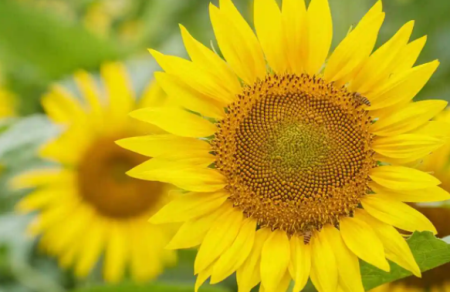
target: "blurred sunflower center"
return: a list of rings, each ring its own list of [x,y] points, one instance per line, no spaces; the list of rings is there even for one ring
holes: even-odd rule
[[[83,158],[78,169],[78,182],[80,193],[84,200],[93,205],[98,211],[106,216],[114,218],[128,218],[140,215],[146,212],[159,201],[159,196],[163,191],[163,183],[143,181],[134,179],[126,175],[126,171],[135,166],[145,161],[146,158],[137,154],[125,150],[114,144],[118,137],[102,138],[92,145]]]
[[[218,158],[216,166],[227,178],[232,201],[249,216],[256,218],[261,226],[284,230],[291,234],[302,233],[319,229],[326,224],[338,224],[340,216],[348,216],[359,205],[361,197],[368,192],[369,170],[375,166],[371,146],[372,137],[368,130],[371,120],[363,107],[365,100],[358,95],[326,83],[320,79],[306,75],[272,75],[245,91],[229,109],[226,118],[220,122],[220,129],[212,143]]]

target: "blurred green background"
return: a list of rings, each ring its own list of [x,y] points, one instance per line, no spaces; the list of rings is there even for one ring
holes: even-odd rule
[[[136,88],[143,88],[157,66],[148,53],[146,48],[155,48],[164,52],[184,56],[185,52],[181,42],[178,23],[184,24],[198,40],[206,44],[213,40],[212,28],[209,22],[208,9],[209,0],[0,0],[0,85],[15,94],[16,117],[0,122],[0,162],[2,166],[2,174],[0,178],[0,292],[40,291],[44,292],[81,291],[193,291],[192,263],[195,253],[191,251],[181,252],[179,266],[168,270],[157,283],[137,287],[128,282],[111,288],[91,288],[101,283],[98,271],[84,281],[75,280],[69,271],[60,270],[55,260],[40,254],[36,247],[36,242],[24,235],[24,229],[30,218],[13,214],[14,205],[24,192],[13,192],[7,188],[7,181],[17,173],[43,163],[35,157],[35,151],[40,145],[58,132],[43,116],[39,100],[51,82],[64,82],[76,69],[84,69],[95,72],[104,61],[123,60],[131,71]],[[413,39],[428,34],[428,43],[418,63],[439,59],[442,63],[439,69],[417,99],[433,98],[450,100],[450,16],[450,0],[385,0],[384,6],[387,16],[379,38],[379,44],[386,40],[408,20],[416,20]],[[355,25],[376,0],[329,0],[332,8],[335,29],[334,46],[343,38],[350,26]],[[236,4],[247,19],[251,22],[252,0],[235,0]],[[206,288],[202,291],[236,291],[235,281],[230,279],[218,287]],[[177,288],[170,286],[177,282]]]

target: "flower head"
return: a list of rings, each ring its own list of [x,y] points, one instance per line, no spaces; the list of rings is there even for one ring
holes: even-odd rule
[[[147,160],[145,156],[124,150],[115,144],[115,140],[132,135],[150,133],[161,133],[161,129],[151,129],[127,118],[127,112],[137,108],[164,104],[166,98],[157,85],[149,86],[140,101],[136,101],[127,73],[123,65],[116,63],[103,65],[101,72],[101,84],[83,70],[73,76],[82,99],[77,98],[68,90],[58,85],[54,86],[41,101],[49,118],[64,129],[61,135],[43,147],[41,154],[42,158],[55,162],[56,166],[31,171],[20,175],[11,183],[17,188],[36,188],[33,192],[20,201],[17,207],[19,211],[25,212],[36,211],[36,219],[30,227],[31,233],[40,237],[40,247],[45,251],[57,257],[63,267],[73,266],[76,276],[85,277],[104,254],[103,270],[106,281],[119,281],[129,267],[133,280],[142,281],[154,278],[161,273],[164,267],[175,260],[175,252],[163,250],[171,234],[171,228],[166,226],[155,226],[148,223],[148,218],[166,201],[166,194],[171,187],[165,183],[140,181],[124,175],[126,170]]]
[[[150,51],[164,71],[155,75],[160,86],[178,103],[179,107],[157,107],[135,111],[131,116],[166,130],[170,135],[157,135],[140,145],[133,144],[134,139],[120,141],[121,146],[137,152],[148,150],[154,159],[128,172],[132,177],[169,183],[190,192],[168,204],[152,217],[152,223],[184,222],[168,246],[172,248],[200,247],[195,263],[195,272],[198,276],[197,289],[208,278],[216,284],[236,271],[239,291],[248,292],[260,282],[265,291],[285,291],[291,279],[295,281],[294,291],[302,290],[309,277],[319,291],[363,291],[358,258],[386,271],[390,269],[388,259],[419,276],[420,271],[406,242],[396,229],[436,231],[427,218],[403,202],[446,200],[450,196],[438,186],[440,182],[430,174],[408,167],[445,143],[440,133],[428,133],[429,120],[448,104],[438,100],[412,102],[413,98],[427,82],[440,63],[436,61],[414,67],[426,37],[409,42],[414,22],[407,23],[387,42],[372,54],[384,17],[381,2],[377,2],[330,55],[333,28],[328,0],[312,0],[307,9],[303,0],[284,0],[281,10],[274,0],[255,0],[254,13],[255,34],[230,0],[220,0],[220,7],[210,5],[210,15],[218,45],[225,60],[193,38],[183,26],[181,32],[191,61]]]

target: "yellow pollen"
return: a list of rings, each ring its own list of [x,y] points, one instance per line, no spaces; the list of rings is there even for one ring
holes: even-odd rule
[[[124,174],[130,169],[144,162],[147,158],[121,148],[114,143],[119,137],[109,137],[100,139],[87,150],[78,168],[78,185],[80,194],[85,201],[94,206],[96,210],[105,216],[117,219],[124,219],[141,215],[150,210],[159,201],[160,197],[164,190],[164,184],[157,182],[151,182],[134,179]]]
[[[228,189],[235,207],[239,208],[248,216],[256,219],[261,227],[284,230],[290,234],[298,233],[303,234],[319,229],[326,224],[337,224],[341,216],[350,216],[353,210],[359,205],[361,197],[368,192],[369,170],[376,166],[371,147],[372,137],[369,131],[371,119],[364,108],[368,101],[359,95],[349,92],[344,88],[336,88],[320,79],[306,75],[271,75],[264,80],[246,89],[228,109],[226,117],[218,123],[219,129],[212,143],[217,158],[216,166],[228,179]]]

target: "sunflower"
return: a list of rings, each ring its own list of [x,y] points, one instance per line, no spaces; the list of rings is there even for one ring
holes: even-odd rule
[[[183,224],[167,247],[174,249],[199,247],[194,266],[197,277],[196,290],[209,278],[211,283],[218,283],[235,272],[240,292],[247,292],[260,283],[263,291],[286,291],[291,279],[295,281],[294,292],[302,290],[309,278],[320,292],[363,291],[358,258],[385,271],[391,270],[387,258],[420,277],[421,272],[406,242],[396,229],[437,232],[428,218],[403,202],[447,200],[450,195],[438,186],[440,181],[427,173],[408,167],[445,143],[441,133],[428,121],[446,106],[445,100],[411,101],[427,82],[438,66],[438,60],[419,66],[414,65],[425,43],[425,37],[409,42],[414,22],[407,23],[388,41],[372,53],[384,16],[381,2],[377,2],[329,56],[332,39],[332,18],[327,0],[312,0],[308,7],[300,0],[284,0],[281,10],[274,0],[256,0],[254,7],[255,34],[230,0],[220,0],[220,8],[210,4],[210,15],[218,46],[225,60],[193,38],[183,26],[180,30],[191,61],[150,50],[164,71],[155,74],[158,83],[166,93],[178,102],[178,106],[156,107],[134,111],[131,115],[137,119],[162,128],[171,134],[155,135],[152,139],[136,137],[118,141],[121,146],[139,153],[147,152],[154,158],[129,171],[130,177],[169,183],[189,192],[167,204],[150,219],[153,224],[179,222]]]
[[[130,178],[124,174],[126,170],[143,162],[149,158],[125,150],[116,145],[113,141],[129,135],[163,133],[155,127],[150,131],[140,123],[127,119],[127,112],[137,108],[164,104],[166,99],[159,87],[150,85],[145,92],[139,103],[137,103],[124,66],[117,63],[110,63],[101,67],[101,84],[83,70],[75,74],[74,79],[83,99],[79,100],[63,87],[55,85],[41,101],[49,118],[64,129],[62,134],[43,148],[40,154],[45,159],[56,162],[58,166],[33,170],[15,178],[12,185],[18,188],[35,188],[35,190],[20,201],[17,207],[22,212],[37,212],[36,220],[30,227],[30,233],[40,236],[40,245],[43,250],[58,258],[63,267],[73,266],[76,276],[86,277],[102,255],[104,255],[103,272],[105,280],[113,282],[121,280],[127,267],[134,281],[143,281],[153,278],[162,272],[164,266],[173,263],[176,259],[175,251],[163,250],[171,235],[170,231],[173,227],[155,226],[148,223],[148,219],[164,201],[170,186],[159,182],[146,182]]]
[[[373,292],[445,292],[450,291],[450,279],[448,275],[450,274],[450,264],[446,264],[429,271],[424,272],[421,279],[412,276],[371,290]],[[446,208],[432,207],[415,207],[429,218],[436,228],[440,237],[450,236],[450,225],[447,223],[450,222],[450,209]]]

